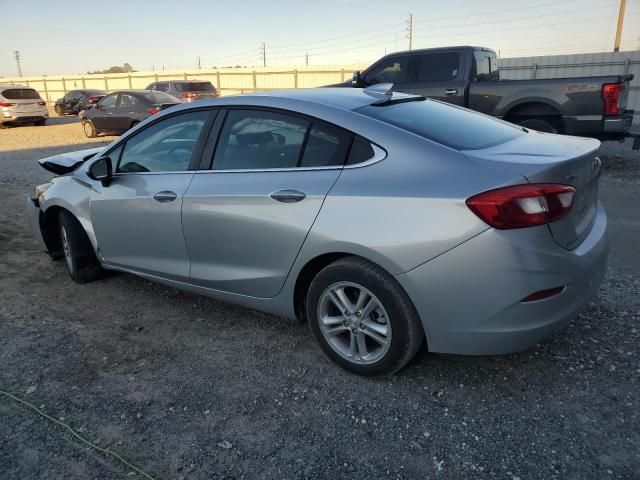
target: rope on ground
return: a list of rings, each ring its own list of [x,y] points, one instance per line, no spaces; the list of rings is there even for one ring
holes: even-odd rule
[[[107,456],[110,456],[116,459],[129,468],[140,474],[148,480],[156,480],[155,478],[136,466],[126,460],[117,453],[107,448],[101,447],[80,435],[67,424],[47,414],[34,405],[12,394],[2,390],[0,390],[0,394],[5,396],[29,408],[53,423],[67,430],[73,437],[95,450]]]

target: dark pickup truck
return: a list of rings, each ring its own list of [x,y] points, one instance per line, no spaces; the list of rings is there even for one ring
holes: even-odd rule
[[[362,72],[355,72],[352,81],[332,86],[351,86],[360,88],[380,83],[392,83],[394,91],[416,94],[441,100],[492,115],[534,130],[592,137],[604,140],[621,140],[628,136],[637,136],[629,133],[633,118],[633,110],[626,110],[628,84],[634,75],[617,75],[569,78],[518,80],[501,80],[495,52],[487,48],[464,46],[407,51],[387,55]]]

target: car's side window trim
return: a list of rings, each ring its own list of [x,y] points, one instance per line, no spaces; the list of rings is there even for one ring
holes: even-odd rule
[[[386,152],[380,147],[376,146],[380,151],[384,152],[384,156],[372,162],[368,161],[353,165],[345,165],[352,145],[351,144],[357,135],[373,145],[376,145],[366,138],[346,128],[313,116],[281,108],[250,105],[227,105],[221,111],[209,136],[202,158],[199,168],[200,171],[223,173],[227,172],[231,173],[238,172],[271,172],[294,171],[325,170],[349,168],[357,167],[365,164],[368,165],[380,160],[386,156]],[[213,159],[218,146],[223,125],[226,120],[227,114],[229,110],[247,110],[264,111],[282,114],[303,119],[309,122],[309,126],[305,134],[305,138],[296,167],[278,168],[244,169],[235,169],[213,170]],[[327,126],[339,130],[351,138],[349,147],[346,153],[344,163],[341,165],[310,167],[299,166],[305,151],[306,143],[311,130],[314,124]]]
[[[203,107],[185,110],[181,110],[162,117],[150,123],[143,128],[133,134],[128,136],[117,143],[104,154],[103,157],[108,156],[122,146],[122,150],[120,157],[124,151],[128,141],[146,130],[157,123],[179,115],[208,110],[209,114],[203,126],[187,170],[182,171],[160,172],[117,172],[116,170],[119,160],[115,161],[112,159],[114,163],[114,176],[127,175],[154,175],[170,173],[174,174],[187,173],[192,173],[198,169],[210,130],[219,113],[220,108],[214,107]]]

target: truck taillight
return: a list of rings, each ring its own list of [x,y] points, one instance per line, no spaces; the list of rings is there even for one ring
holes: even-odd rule
[[[481,193],[470,198],[466,202],[467,206],[486,223],[496,229],[512,229],[523,228],[547,224],[559,220],[564,217],[571,211],[575,194],[575,189],[569,185],[555,184],[525,184],[496,189]]]
[[[147,110],[151,115],[154,115],[156,114],[161,110],[157,108],[152,108]]]
[[[618,83],[613,84],[604,84],[602,90],[602,95],[604,102],[604,115],[609,116],[619,115],[620,113],[619,101],[622,93],[624,89],[624,84]]]
[[[183,92],[181,95],[182,97],[188,99],[195,98],[199,95],[197,93],[191,92]]]

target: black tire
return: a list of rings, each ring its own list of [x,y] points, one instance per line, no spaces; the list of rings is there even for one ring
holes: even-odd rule
[[[97,259],[92,246],[83,228],[77,219],[70,213],[66,211],[61,211],[59,217],[59,228],[61,244],[63,248],[65,263],[70,276],[76,283],[85,283],[93,281],[103,277],[104,272]]]
[[[528,129],[534,130],[547,133],[559,133],[558,120],[552,117],[550,118],[545,117],[541,118],[519,117],[521,118],[515,118],[512,122]]]
[[[345,369],[361,375],[377,377],[391,375],[402,369],[415,355],[422,345],[425,337],[423,327],[413,304],[398,282],[388,273],[378,266],[358,257],[349,256],[341,259],[329,265],[319,272],[310,285],[306,300],[306,312],[310,328],[323,350],[332,360]],[[324,337],[320,327],[318,315],[320,297],[329,287],[339,282],[352,282],[363,287],[377,297],[387,314],[392,333],[390,345],[387,352],[376,363],[364,364],[355,363],[338,354]]]
[[[83,119],[82,124],[83,130],[85,134],[88,138],[94,138],[97,136],[97,132],[95,127],[91,121],[87,119]]]
[[[132,122],[129,129],[132,129],[137,126],[140,122],[138,121],[132,121]]]
[[[35,124],[33,125],[38,126],[45,126],[47,121],[47,119],[42,119],[33,123]]]

